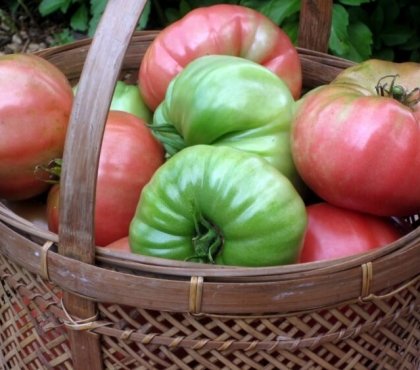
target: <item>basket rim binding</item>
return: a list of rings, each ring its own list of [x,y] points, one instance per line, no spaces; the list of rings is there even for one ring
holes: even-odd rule
[[[126,268],[136,272],[145,272],[184,277],[199,276],[216,278],[233,278],[250,277],[254,278],[263,277],[277,277],[277,279],[285,279],[296,276],[309,276],[320,273],[331,273],[344,270],[365,264],[398,252],[401,246],[417,240],[420,236],[420,228],[419,226],[396,241],[379,249],[333,260],[311,262],[279,266],[259,267],[242,267],[204,264],[164,259],[123,252],[116,251],[96,246],[96,261],[110,267]],[[41,247],[47,243],[51,242],[51,246],[59,244],[59,238],[57,234],[40,228],[15,213],[0,202],[0,221],[19,230],[27,235]],[[50,252],[56,252],[56,248],[51,248]]]

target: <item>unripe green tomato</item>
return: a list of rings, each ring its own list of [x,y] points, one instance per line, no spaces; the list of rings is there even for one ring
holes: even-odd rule
[[[302,244],[307,222],[305,205],[296,190],[286,177],[260,157],[230,147],[202,145],[196,145],[187,148],[174,155],[157,170],[150,181],[143,189],[135,215],[130,225],[129,240],[132,251],[139,254],[170,259],[241,266],[268,266],[293,263],[297,262]]]

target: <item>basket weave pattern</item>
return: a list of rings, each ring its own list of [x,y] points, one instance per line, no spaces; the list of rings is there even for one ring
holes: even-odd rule
[[[78,322],[69,317],[62,305],[59,289],[0,256],[2,269],[0,276],[2,283],[0,293],[1,310],[0,317],[2,325],[0,353],[11,369],[72,368],[67,334],[68,330],[92,330],[102,336],[101,346],[105,369],[136,369],[142,365],[148,369],[190,369],[194,368],[219,369],[248,368],[252,369],[275,368],[310,369],[319,367],[327,369],[370,369],[374,368],[393,369],[412,369],[415,361],[419,359],[420,330],[419,326],[418,295],[420,280],[386,299],[355,303],[294,315],[265,315],[247,316],[217,315],[194,315],[187,313],[162,312],[111,304],[99,304],[99,316],[88,322]]]
[[[0,369],[10,370],[31,369],[202,369],[253,369],[357,369],[419,370],[420,366],[420,273],[420,232],[418,216],[404,221],[412,231],[398,241],[380,250],[334,262],[256,269],[226,268],[171,261],[162,262],[140,256],[129,256],[96,248],[92,266],[82,258],[71,259],[58,252],[63,241],[60,236],[40,230],[0,204]],[[299,48],[303,69],[304,87],[311,88],[330,81],[351,62],[315,51]],[[91,39],[64,46],[48,49],[39,53],[61,69],[73,84],[78,82],[91,45]],[[132,37],[123,59],[119,78],[134,82],[142,56],[157,32],[139,32]],[[77,304],[88,302],[82,317],[66,306],[68,295],[77,297]],[[317,2],[301,1],[305,5]]]

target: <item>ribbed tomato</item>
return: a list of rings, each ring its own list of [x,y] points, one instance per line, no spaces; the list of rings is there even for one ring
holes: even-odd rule
[[[382,216],[407,216],[420,212],[420,64],[411,62],[403,63],[395,63],[378,60],[370,60],[344,70],[333,82],[311,91],[299,101],[292,127],[292,154],[299,173],[308,186],[321,198],[334,205]]]
[[[198,8],[191,11],[182,18],[162,30],[146,51],[140,67],[139,76],[139,83],[141,92],[146,103],[154,111],[164,98],[166,90],[171,80],[188,64],[193,60],[201,56],[219,54],[237,56],[251,60],[266,67],[283,79],[290,89],[294,98],[299,98],[301,91],[302,79],[301,66],[297,51],[285,32],[267,17],[255,10],[240,5],[224,4]]]

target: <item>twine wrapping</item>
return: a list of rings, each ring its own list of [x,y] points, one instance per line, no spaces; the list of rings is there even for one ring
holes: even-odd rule
[[[373,278],[373,266],[372,262],[368,262],[362,265],[361,264],[362,272],[362,282],[361,293],[359,299],[362,302],[366,301],[371,294],[371,289]]]
[[[202,276],[192,276],[190,281],[189,300],[189,312],[193,314],[200,314],[201,312],[202,299],[203,289],[203,283],[204,281]]]
[[[50,281],[48,269],[48,252],[51,247],[54,243],[55,242],[50,241],[46,241],[42,247],[41,252],[40,271],[41,278],[47,281]]]
[[[387,293],[381,295],[377,295],[371,292],[372,285],[373,281],[373,266],[372,261],[361,265],[362,271],[362,281],[361,294],[358,300],[362,303],[366,303],[375,300],[381,300],[389,298],[397,294],[403,290],[408,288],[415,283],[420,280],[420,275],[415,276],[414,278],[408,281],[404,284]]]
[[[81,319],[72,317],[66,309],[64,305],[63,300],[61,300],[61,305],[63,312],[66,318],[62,320],[64,325],[69,329],[78,331],[93,330],[97,328],[105,326],[112,325],[112,322],[97,321],[98,313],[97,313],[91,317],[85,319]]]

